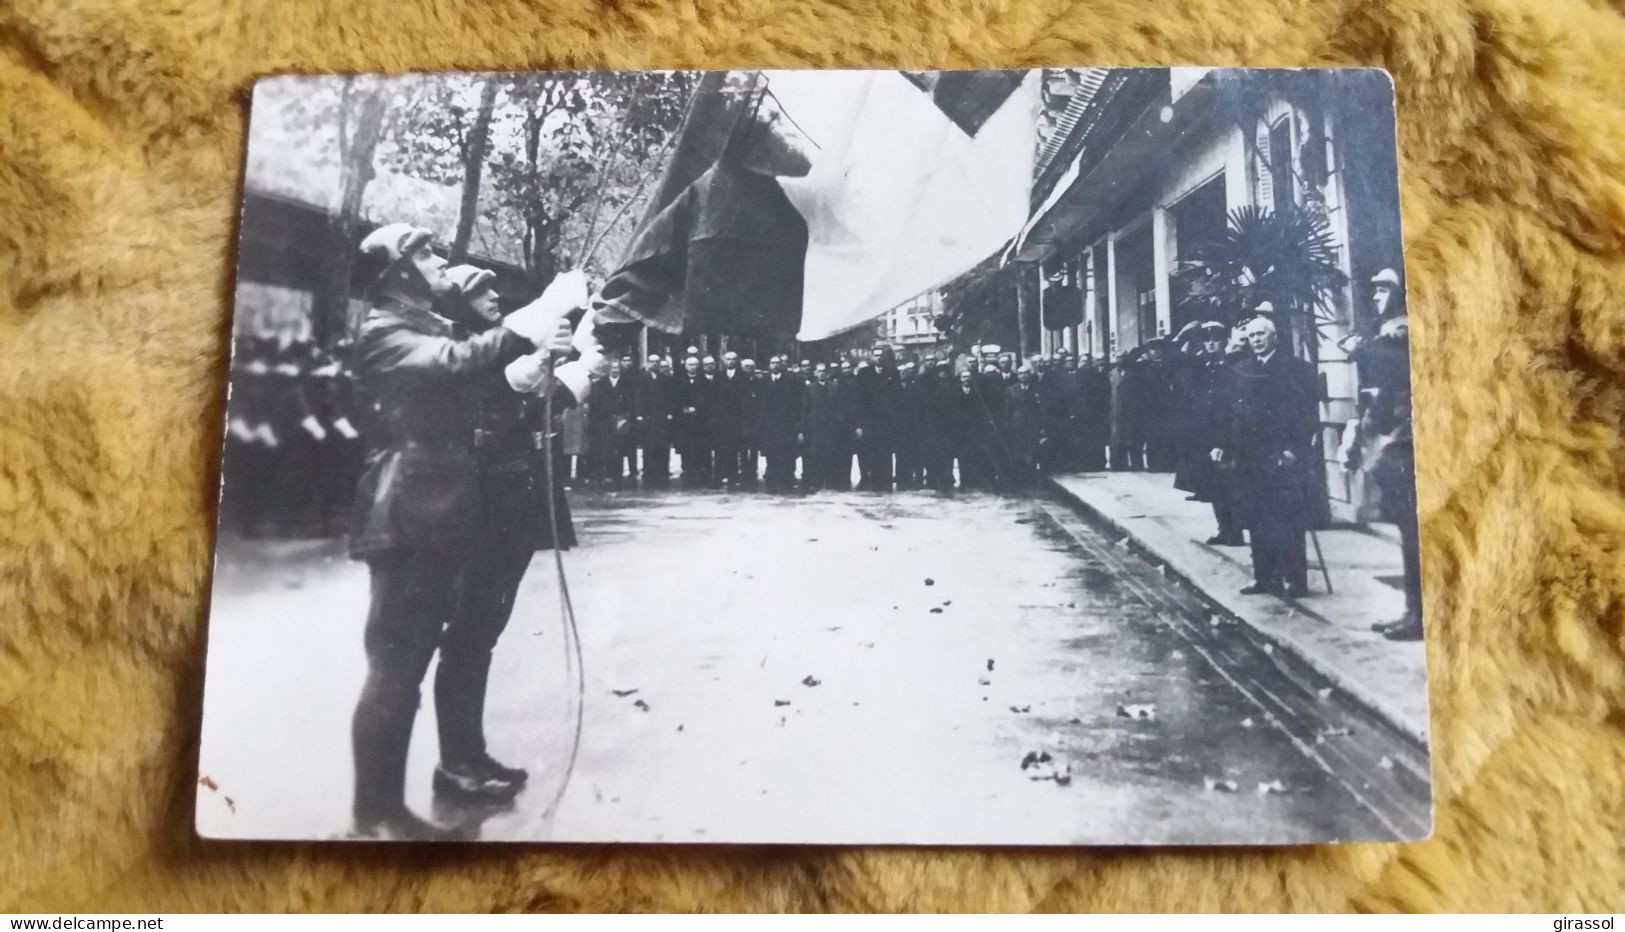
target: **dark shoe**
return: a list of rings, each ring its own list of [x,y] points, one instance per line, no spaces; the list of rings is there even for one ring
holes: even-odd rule
[[[1277,587],[1254,583],[1239,590],[1239,593],[1243,595],[1258,595],[1262,594],[1275,595],[1279,595],[1280,591]]]
[[[1382,632],[1384,638],[1395,642],[1411,642],[1423,640],[1423,628],[1421,622],[1417,619],[1396,627],[1390,628]]]
[[[1307,586],[1288,586],[1285,593],[1288,598],[1295,599],[1300,599],[1310,597],[1312,593]]]
[[[473,764],[452,765],[442,764],[436,767],[433,777],[433,789],[436,794],[488,801],[505,800],[517,794],[522,787],[522,783],[504,779]]]
[[[437,842],[466,840],[466,834],[459,829],[424,820],[404,807],[395,812],[377,819],[356,822],[352,834],[355,838],[368,840]]]
[[[522,768],[506,766],[495,760],[487,754],[483,754],[472,764],[478,769],[489,775],[510,783],[524,785],[528,780],[528,772]]]
[[[1407,615],[1397,620],[1372,625],[1372,630],[1380,634],[1387,639],[1395,641],[1413,641],[1422,639],[1423,633],[1421,621],[1419,617],[1412,615]]]

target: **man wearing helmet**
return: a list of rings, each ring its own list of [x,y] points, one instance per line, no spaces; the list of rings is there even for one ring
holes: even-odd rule
[[[405,766],[422,680],[436,650],[441,649],[444,686],[437,682],[437,703],[452,721],[442,724],[442,765],[437,771],[436,790],[472,791],[485,796],[517,791],[521,771],[500,766],[485,753],[479,727],[484,667],[500,627],[491,620],[508,606],[474,608],[458,596],[470,567],[500,533],[506,543],[537,543],[514,528],[491,528],[477,444],[481,436],[482,400],[500,385],[512,392],[533,393],[556,385],[565,404],[585,399],[590,372],[602,364],[602,353],[590,337],[590,314],[575,342],[583,358],[550,371],[547,354],[570,345],[561,333],[567,312],[585,303],[585,281],[577,272],[560,276],[538,300],[498,320],[494,295],[479,287],[464,306],[488,327],[477,334],[434,311],[459,290],[445,263],[432,249],[430,231],[399,223],[382,226],[361,242],[362,264],[370,305],[355,345],[355,371],[362,388],[375,402],[379,436],[358,485],[350,552],[370,566],[371,600],[363,635],[369,670],[353,718],[355,831],[362,837],[437,839],[454,833],[411,813],[404,801]],[[464,288],[483,286],[480,276],[459,272]],[[523,571],[516,553],[504,577]]]
[[[1344,467],[1362,491],[1362,509],[1366,517],[1394,522],[1400,534],[1405,608],[1401,617],[1372,626],[1376,632],[1391,640],[1410,641],[1422,638],[1421,576],[1411,398],[1408,325],[1400,276],[1393,268],[1383,268],[1370,281],[1375,326],[1369,336],[1349,336],[1339,344],[1356,366],[1361,386],[1357,417],[1348,424],[1340,451]]]

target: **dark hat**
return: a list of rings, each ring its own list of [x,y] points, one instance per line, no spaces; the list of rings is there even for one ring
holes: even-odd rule
[[[446,274],[460,294],[465,297],[473,297],[485,289],[494,287],[496,277],[495,273],[489,270],[470,265],[458,265],[446,270]]]
[[[356,280],[367,285],[375,283],[397,264],[423,245],[432,242],[433,234],[429,229],[406,223],[390,223],[379,227],[366,236],[359,245],[360,259],[355,268]]]

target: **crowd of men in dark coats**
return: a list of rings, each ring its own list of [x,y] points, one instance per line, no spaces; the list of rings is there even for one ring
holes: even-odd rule
[[[785,489],[1020,489],[1043,471],[1146,470],[1176,472],[1180,488],[1208,496],[1216,474],[1204,456],[1227,421],[1223,369],[1246,351],[1229,329],[1216,323],[1138,347],[1109,364],[1061,351],[1021,362],[1011,353],[924,353],[901,358],[884,344],[860,358],[815,363],[774,354],[763,369],[735,353],[651,355],[640,368],[628,354],[611,361],[608,375],[595,381],[591,401],[563,416],[579,420],[577,432],[564,423],[565,474],[580,485],[612,485],[638,478],[651,485]],[[359,408],[341,345],[329,352],[310,340],[275,336],[240,338],[235,346],[227,452],[237,480],[257,494],[227,497],[240,511],[223,516],[228,527],[246,534],[339,532],[362,463],[367,412]],[[1227,543],[1240,535],[1220,504],[1220,535]]]
[[[773,354],[763,368],[733,352],[651,355],[639,366],[629,354],[613,360],[584,405],[564,413],[561,472],[573,484],[722,487],[766,490],[903,489],[1021,491],[1042,472],[1117,470],[1172,472],[1176,487],[1213,506],[1215,546],[1253,546],[1256,591],[1301,596],[1308,592],[1303,534],[1324,519],[1323,452],[1317,449],[1319,391],[1312,365],[1277,347],[1273,309],[1264,305],[1233,326],[1203,322],[1131,349],[1109,364],[1066,351],[1020,361],[1013,353],[922,353],[903,356],[881,343],[861,358],[818,362]],[[347,508],[364,459],[367,412],[359,408],[340,347],[328,353],[309,340],[265,336],[239,340],[233,358],[233,396],[227,435],[228,484],[241,481],[254,494],[224,496],[223,528],[246,536],[342,534]],[[1337,458],[1368,480],[1365,500],[1383,502],[1367,516],[1398,523],[1404,533],[1408,600],[1405,633],[1417,631],[1419,579],[1409,424],[1408,352],[1396,274],[1385,269],[1375,281],[1381,330],[1344,347],[1361,370],[1362,407]]]
[[[1017,367],[1014,355],[957,358],[934,352],[899,359],[889,346],[879,345],[858,361],[816,362],[771,355],[764,370],[733,353],[649,357],[640,369],[624,356],[596,386],[586,409],[586,450],[573,470],[578,482],[617,483],[636,477],[656,486],[677,477],[688,486],[759,486],[767,490],[852,488],[876,491],[894,489],[1015,489],[1029,482],[1039,468],[1103,468],[1109,436],[1106,414],[1110,384],[1105,368],[1075,364],[1066,352]]]

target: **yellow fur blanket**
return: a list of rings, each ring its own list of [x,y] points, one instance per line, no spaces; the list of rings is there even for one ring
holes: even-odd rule
[[[354,0],[8,0],[0,15],[0,909],[430,909],[1563,910],[1625,908],[1625,444],[1625,9],[1618,0],[933,0],[906,4],[841,0]],[[1438,835],[1421,845],[1188,851],[972,851],[358,846],[200,843],[191,829],[212,528],[248,86],[258,74],[295,71],[839,65],[978,66],[1177,64],[1385,65],[1396,77],[1417,386]]]

